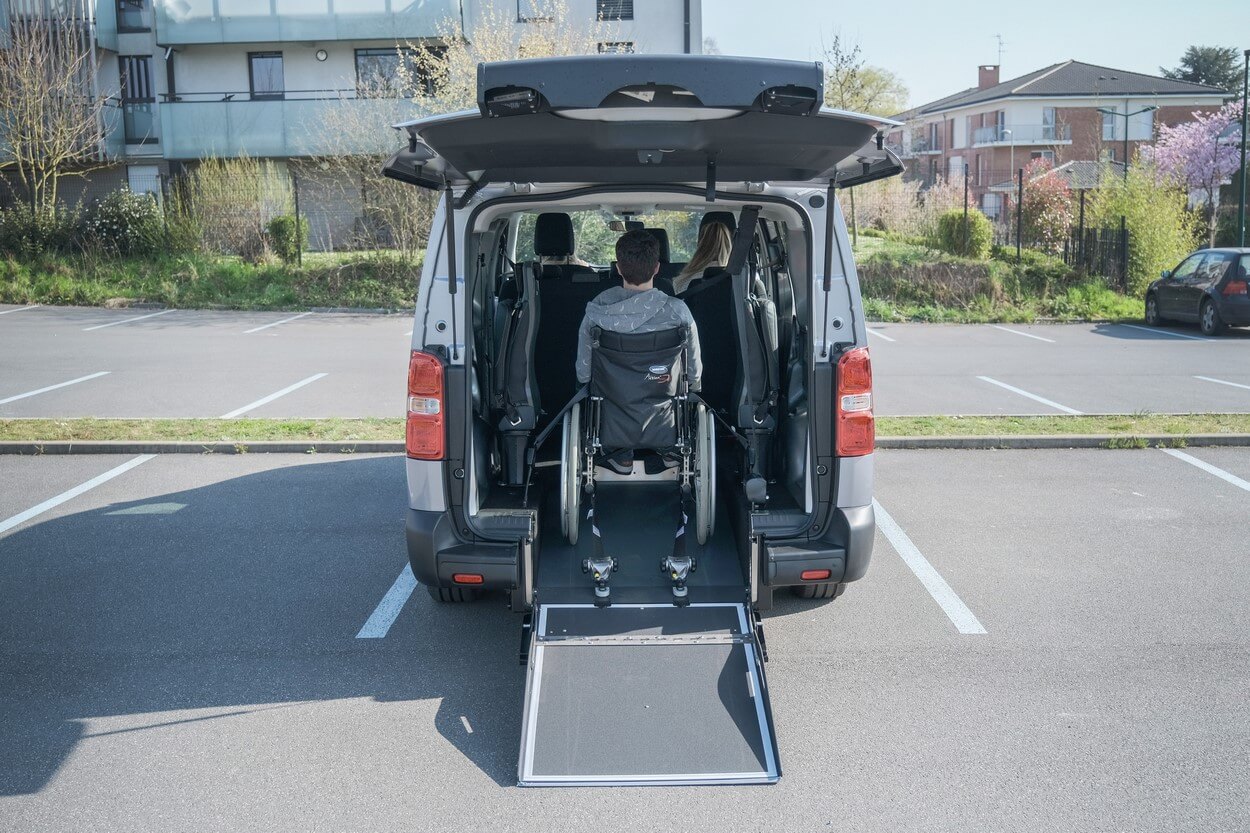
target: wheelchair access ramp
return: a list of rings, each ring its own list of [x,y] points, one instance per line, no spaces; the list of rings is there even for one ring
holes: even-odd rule
[[[745,604],[693,604],[682,609],[669,604],[639,605],[547,605],[538,607],[530,646],[518,781],[523,786],[741,784],[777,782],[780,772],[759,642]]]

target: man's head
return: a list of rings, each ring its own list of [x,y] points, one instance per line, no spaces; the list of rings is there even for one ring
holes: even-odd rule
[[[616,243],[616,252],[617,268],[625,284],[636,287],[648,283],[656,276],[659,266],[659,244],[652,235],[642,230],[635,230],[623,234]]]

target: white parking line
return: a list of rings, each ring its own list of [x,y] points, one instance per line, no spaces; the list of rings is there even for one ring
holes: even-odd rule
[[[245,413],[275,400],[304,386],[323,378],[329,374],[326,373],[318,373],[276,392],[249,404],[222,415],[220,418],[225,419],[235,418]]]
[[[413,575],[410,564],[405,567],[364,624],[356,636],[357,639],[373,639],[385,637],[418,583]]]
[[[1068,407],[991,378],[986,376],[977,376],[977,378],[1038,402],[1066,413],[1074,415],[1081,415],[1082,412]]]
[[[973,613],[920,551],[887,511],[874,498],[873,503],[877,525],[895,550],[946,614],[961,634],[975,635],[988,633]]]
[[[1117,324],[1119,326],[1156,334],[1160,334],[1185,339],[1203,341],[1209,341],[1214,340],[1208,338],[1175,332],[1167,330],[1136,325],[1124,324]]]
[[[110,373],[109,371],[102,371],[64,382],[27,392],[8,397],[4,399],[0,399],[0,405],[6,404],[15,401],[72,385],[82,382],[101,377]]]
[[[1197,375],[1193,378],[1223,385],[1230,386],[1247,390],[1250,390],[1250,385],[1241,384],[1199,375]]]
[[[1177,459],[1184,461],[1237,487],[1250,493],[1250,482],[1190,455],[1175,449],[1165,449],[1161,450]]]
[[[1,534],[98,486],[154,458],[156,454],[145,454],[133,458],[127,462],[18,514],[0,522],[0,534]]]
[[[172,309],[167,309],[152,313],[133,317],[100,325],[84,328],[83,331],[90,331],[117,326],[166,314],[176,311]]]
[[[249,334],[287,323],[314,314],[311,312],[307,312],[273,322],[244,331],[244,334]]]
[[[0,310],[0,315],[36,309],[40,305],[32,305],[23,307],[5,310]]]
[[[991,325],[991,327],[1002,331],[1037,340],[1049,343],[1055,343],[1054,340],[1025,332],[997,325]]]
[[[870,328],[866,328],[868,333],[875,336],[879,337],[889,342],[894,342],[897,340],[877,330]]]

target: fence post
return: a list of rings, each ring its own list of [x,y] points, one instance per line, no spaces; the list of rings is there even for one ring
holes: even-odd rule
[[[1126,223],[1126,217],[1122,214],[1120,218],[1119,244],[1120,287],[1121,291],[1127,291],[1128,287],[1127,272],[1127,244],[1128,246]]]
[[[966,162],[963,166],[963,246],[962,250],[965,256],[968,254],[968,222],[969,200],[969,167]]]
[[[1086,190],[1082,188],[1079,192],[1079,213],[1077,262],[1080,268],[1084,269],[1085,265],[1085,208]]]
[[[1016,207],[1016,246],[1017,262],[1022,261],[1022,245],[1021,241],[1022,227],[1022,214],[1023,192],[1024,188],[1023,181],[1023,168],[1019,168],[1017,172],[1018,184]]]
[[[291,175],[294,205],[294,209],[295,227],[294,231],[297,253],[297,264],[302,268],[302,228],[299,195],[298,178],[296,174],[292,171]]]

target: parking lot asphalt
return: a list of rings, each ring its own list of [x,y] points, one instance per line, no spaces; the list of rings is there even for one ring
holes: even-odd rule
[[[412,328],[412,316],[323,313],[168,311],[46,307],[24,309],[0,305],[0,337],[0,417],[219,417],[227,414],[263,417],[402,416],[404,379]],[[1250,330],[1236,330],[1209,340],[1190,327],[1152,329],[1122,324],[1000,325],[871,324],[869,338],[876,377],[876,410],[880,415],[1184,412],[1250,412]]]
[[[879,452],[877,498],[898,529],[879,533],[870,574],[831,604],[783,599],[766,620],[769,682],[784,775],[775,787],[524,789],[514,787],[525,674],[516,662],[520,622],[497,598],[470,605],[437,605],[420,588],[402,603],[383,637],[356,638],[403,570],[403,461],[395,455],[0,458],[0,524],[92,479],[99,484],[0,533],[0,829],[7,830],[819,830],[1237,830],[1250,828],[1250,782],[1244,764],[1250,733],[1250,616],[1244,518],[1250,505],[1250,449]],[[962,634],[916,569],[919,554],[986,631]]]

